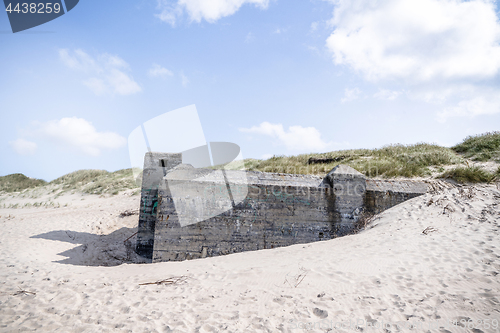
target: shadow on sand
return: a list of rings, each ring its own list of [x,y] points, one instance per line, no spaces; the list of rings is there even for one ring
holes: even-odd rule
[[[81,245],[57,254],[68,258],[54,262],[66,264],[85,266],[116,266],[125,263],[147,263],[151,261],[138,255],[134,251],[136,236],[134,236],[128,240],[126,240],[138,230],[135,228],[128,228],[124,227],[109,234],[102,235],[66,230],[59,230],[37,235],[29,238],[39,238],[54,241],[59,241]]]

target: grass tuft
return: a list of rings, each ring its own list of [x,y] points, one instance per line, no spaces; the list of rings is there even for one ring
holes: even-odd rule
[[[463,154],[465,158],[470,158],[476,161],[488,161],[492,160],[500,162],[500,131],[495,131],[473,136],[469,136],[461,143],[451,148],[458,153]]]
[[[65,191],[72,191],[77,190],[84,193],[93,194],[100,194],[109,193],[115,195],[124,190],[138,188],[138,186],[134,180],[133,176],[132,169],[123,169],[111,173],[104,170],[80,170],[61,177],[51,182],[51,184],[62,184]]]
[[[106,175],[110,172],[103,170],[86,169],[88,170],[81,170],[70,173],[56,179],[50,182],[50,184],[62,184],[64,188],[73,188],[77,186],[98,180],[100,176]]]
[[[477,166],[473,166],[471,167],[458,167],[447,171],[440,176],[440,178],[445,178],[452,179],[460,183],[488,183],[493,181],[497,179],[497,176]],[[497,169],[497,175],[499,174],[498,171]]]
[[[33,188],[47,184],[47,182],[41,179],[30,178],[20,173],[18,173],[0,177],[0,191],[11,192],[19,192],[24,190]]]

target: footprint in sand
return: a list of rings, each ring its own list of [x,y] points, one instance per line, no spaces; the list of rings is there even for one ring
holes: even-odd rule
[[[318,308],[314,308],[313,310],[313,314],[318,317],[322,319],[327,318],[328,316],[328,312],[325,310],[320,309]]]

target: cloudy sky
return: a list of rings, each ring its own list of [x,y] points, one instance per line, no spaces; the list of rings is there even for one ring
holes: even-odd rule
[[[244,157],[263,158],[276,155],[358,148],[374,148],[393,143],[432,142],[448,146],[458,143],[466,136],[500,129],[500,7],[495,0],[259,0],[107,0],[103,1],[82,1],[70,12],[53,21],[23,32],[12,34],[6,13],[0,14],[0,152],[0,175],[20,172],[29,176],[51,180],[69,172],[86,168],[114,170],[130,167],[127,138],[134,129],[150,119],[169,111],[196,104],[206,141],[228,141],[240,145]]]

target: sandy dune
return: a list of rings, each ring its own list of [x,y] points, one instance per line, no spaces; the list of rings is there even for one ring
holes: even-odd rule
[[[361,332],[500,332],[500,192],[495,185],[479,185],[472,187],[445,186],[438,191],[410,200],[377,216],[368,229],[358,234],[323,242],[181,262],[138,264],[136,255],[128,250],[123,241],[136,232],[137,215],[118,217],[122,211],[138,209],[139,196],[120,195],[108,198],[85,196],[65,208],[0,209],[0,332],[36,331],[53,332]],[[175,284],[139,284],[184,276]],[[409,329],[410,323],[418,327]]]

